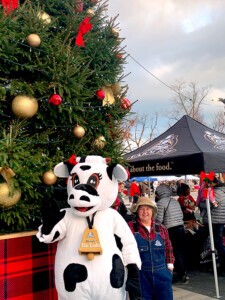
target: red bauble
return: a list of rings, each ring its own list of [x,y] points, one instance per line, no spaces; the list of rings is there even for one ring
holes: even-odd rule
[[[122,59],[122,54],[119,53],[115,56],[119,59]]]
[[[52,104],[53,105],[57,106],[61,105],[62,101],[62,97],[61,96],[57,94],[52,94],[54,95],[51,95],[48,101],[48,103]]]
[[[99,100],[103,100],[105,97],[105,92],[103,90],[99,90],[96,92],[96,96]]]
[[[130,100],[126,98],[122,98],[121,101],[121,108],[125,110],[127,109],[128,110],[132,109],[131,108],[131,104]]]

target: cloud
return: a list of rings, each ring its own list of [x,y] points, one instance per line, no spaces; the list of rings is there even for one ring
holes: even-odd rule
[[[224,37],[225,19],[225,0],[219,0],[215,1],[209,0],[191,0],[187,1],[173,0],[141,0],[137,1],[131,0],[110,0],[108,15],[113,16],[119,14],[117,21],[121,30],[120,35],[125,38],[123,45],[126,45],[126,51],[132,56],[127,59],[128,64],[125,67],[125,73],[132,73],[124,79],[129,86],[128,96],[133,100],[140,99],[134,107],[134,110],[142,112],[157,110],[162,112],[171,107],[172,92],[166,85],[170,86],[174,84],[176,79],[181,78],[187,82],[197,82],[201,86],[211,86],[211,90],[207,99],[209,108],[212,104],[210,98],[212,94],[218,93],[218,97],[225,98],[224,69],[225,71],[225,41]],[[151,73],[167,84],[165,85],[155,78],[149,73]],[[135,58],[140,64],[135,63],[131,57]]]

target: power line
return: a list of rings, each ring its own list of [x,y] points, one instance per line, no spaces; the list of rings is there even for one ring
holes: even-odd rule
[[[151,72],[144,66],[140,63],[131,55],[125,51],[130,58],[143,69],[149,74],[153,77],[158,81],[164,85],[168,88],[172,90],[174,92],[179,95],[181,95],[186,98],[192,101],[193,100],[183,94],[178,93],[178,92],[166,83],[160,79],[155,75]]]

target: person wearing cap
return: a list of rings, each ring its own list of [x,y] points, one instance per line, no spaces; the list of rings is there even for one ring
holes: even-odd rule
[[[135,219],[129,222],[128,224],[136,239],[142,263],[140,274],[142,296],[142,300],[154,300],[158,299],[163,300],[173,300],[172,281],[172,275],[174,264],[174,258],[172,246],[169,237],[167,229],[160,223],[154,220],[157,212],[157,205],[153,200],[147,197],[139,197],[137,203],[132,206],[132,211],[135,215]]]

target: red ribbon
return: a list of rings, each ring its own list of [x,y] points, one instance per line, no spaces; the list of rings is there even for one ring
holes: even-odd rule
[[[76,165],[77,164],[76,159],[76,155],[74,154],[70,155],[72,156],[66,161],[68,162],[72,165]]]
[[[215,173],[212,171],[211,170],[209,174],[206,174],[206,173],[202,171],[200,174],[200,181],[203,182],[204,182],[203,197],[204,199],[208,198],[208,196],[212,199],[214,199],[215,196],[213,187],[211,185],[211,195],[208,195],[208,188],[213,181],[214,177],[215,177]]]
[[[17,8],[18,8],[18,0],[3,0],[1,1],[2,3],[3,8],[4,6],[4,10],[5,14],[8,14],[13,10]]]
[[[80,47],[81,46],[85,47],[83,36],[84,35],[89,31],[92,29],[93,26],[90,22],[89,24],[90,18],[91,17],[88,17],[82,21],[79,27],[79,30],[77,35],[75,44]]]
[[[203,181],[212,182],[215,176],[215,173],[212,171],[211,170],[209,174],[206,174],[206,173],[202,171],[200,174],[200,180]]]

